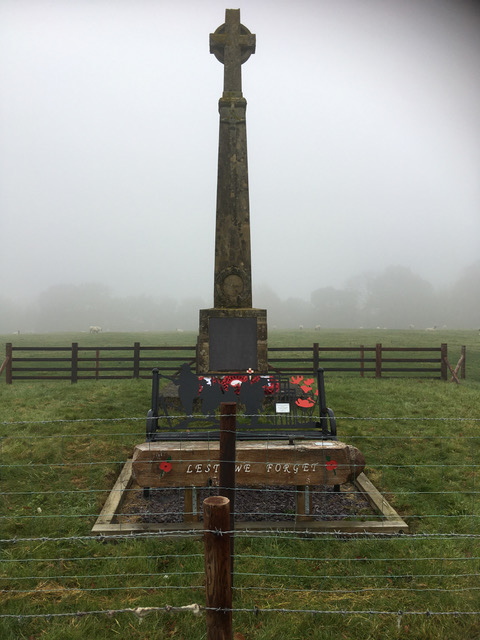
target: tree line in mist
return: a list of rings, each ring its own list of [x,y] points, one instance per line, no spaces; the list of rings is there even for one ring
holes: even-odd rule
[[[350,279],[344,288],[325,287],[314,290],[309,300],[293,298],[282,299],[276,284],[259,288],[254,295],[255,306],[267,309],[269,328],[323,327],[328,328],[383,328],[396,329],[437,327],[480,329],[480,260],[465,269],[454,284],[439,290],[406,267],[392,266],[379,273],[360,275]],[[104,331],[162,331],[198,329],[198,310],[209,305],[202,298],[190,298],[179,301],[169,297],[151,297],[147,295],[114,297],[107,286],[95,282],[79,285],[66,284],[52,286],[31,303],[22,304],[0,297],[0,333],[14,333],[74,331],[88,331],[90,326],[99,326]]]

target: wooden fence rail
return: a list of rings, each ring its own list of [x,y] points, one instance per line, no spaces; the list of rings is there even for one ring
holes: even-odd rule
[[[152,368],[156,367],[166,375],[173,375],[185,361],[194,366],[196,355],[196,346],[142,346],[136,341],[133,346],[113,347],[81,347],[77,342],[67,346],[37,347],[18,347],[8,342],[6,346],[6,356],[1,368],[5,373],[7,384],[22,380],[67,380],[73,383],[83,380],[95,380],[141,378],[150,378]],[[443,343],[438,347],[386,347],[379,343],[372,347],[361,345],[357,347],[323,347],[316,343],[308,347],[271,347],[267,350],[270,370],[284,374],[315,374],[320,366],[327,372],[379,377],[394,376],[405,376],[447,379],[450,366],[448,361],[447,344]],[[463,346],[458,367],[459,377],[465,379],[465,346]]]

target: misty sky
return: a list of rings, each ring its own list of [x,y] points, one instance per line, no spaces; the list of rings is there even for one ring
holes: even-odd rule
[[[209,306],[213,303],[213,267],[218,133],[218,101],[223,89],[223,67],[209,52],[209,34],[224,22],[225,7],[241,8],[241,22],[257,35],[257,51],[242,68],[243,92],[246,97],[253,278],[254,288],[268,285],[282,297],[308,297],[315,288],[329,286],[342,287],[351,275],[402,264],[437,286],[454,281],[463,267],[480,257],[480,13],[477,4],[458,0],[246,0],[233,6],[217,0],[0,0],[0,295],[16,298],[33,297],[54,284],[96,282],[107,284],[115,295],[145,294],[203,297]]]

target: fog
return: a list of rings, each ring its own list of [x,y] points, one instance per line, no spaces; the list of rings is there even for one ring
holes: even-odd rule
[[[257,35],[257,50],[242,67],[243,92],[246,96],[254,305],[268,308],[271,324],[339,326],[479,326],[480,186],[480,14],[478,4],[461,0],[302,0],[294,1],[246,0],[240,5],[242,23]],[[0,5],[0,331],[65,330],[104,324],[111,329],[195,328],[199,308],[213,305],[214,238],[218,135],[218,101],[223,89],[223,68],[209,51],[209,36],[224,20],[226,3],[215,0],[103,0],[75,2],[67,0],[1,0]]]

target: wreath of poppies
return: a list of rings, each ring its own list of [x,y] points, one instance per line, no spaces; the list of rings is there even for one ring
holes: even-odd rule
[[[274,394],[274,392],[279,390],[279,384],[272,376],[252,376],[241,374],[238,375],[231,374],[220,377],[214,377],[210,378],[212,384],[220,384],[226,393],[231,387],[237,395],[239,395],[242,384],[249,381],[253,382],[257,382],[262,379],[265,379],[264,392],[266,396]],[[202,389],[200,385],[200,394]],[[204,379],[202,376],[200,380]]]
[[[313,387],[314,379],[312,378],[304,379],[304,376],[291,376],[291,383],[299,387],[302,393],[300,397],[297,398],[296,402],[297,406],[303,409],[311,409],[315,405],[316,401],[316,396],[318,396],[318,390],[313,391]]]

